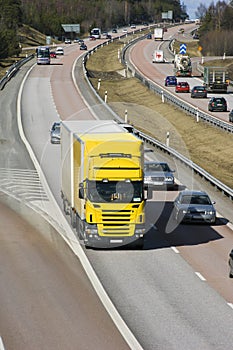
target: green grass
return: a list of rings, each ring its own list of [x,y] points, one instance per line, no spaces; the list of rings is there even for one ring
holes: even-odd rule
[[[103,99],[106,90],[108,93],[108,103],[123,119],[127,109],[128,120],[131,124],[164,143],[166,142],[166,135],[169,130],[170,136],[170,146],[189,158],[225,184],[232,188],[233,186],[233,164],[232,160],[233,140],[232,135],[211,126],[206,123],[202,122],[197,123],[195,119],[168,103],[162,103],[161,98],[152,92],[136,79],[131,77],[126,78],[122,76],[123,66],[119,65],[118,54],[120,43],[112,43],[112,44],[99,50],[91,56],[87,63],[87,68],[92,76],[91,81],[94,87],[97,89],[98,80],[101,76],[101,84],[99,93]]]

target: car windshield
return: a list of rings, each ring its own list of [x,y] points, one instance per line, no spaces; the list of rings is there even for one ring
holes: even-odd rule
[[[96,202],[100,203],[111,202],[125,203],[136,202],[141,202],[143,199],[143,181],[105,181],[107,182],[101,181],[89,181],[87,184],[87,195],[88,199],[92,202]]]
[[[145,164],[145,168],[144,166],[145,172],[169,172],[170,170],[169,166],[167,165],[169,164],[163,163],[148,163],[150,164]]]
[[[209,205],[212,203],[207,195],[185,195],[181,197],[181,204],[190,204]]]

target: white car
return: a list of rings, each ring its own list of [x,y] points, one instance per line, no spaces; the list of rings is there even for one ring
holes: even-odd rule
[[[57,47],[55,52],[57,56],[58,55],[64,55],[64,51],[62,47]]]

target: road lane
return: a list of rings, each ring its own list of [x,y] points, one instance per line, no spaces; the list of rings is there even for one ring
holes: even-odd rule
[[[144,251],[119,250],[109,251],[88,250],[87,254],[105,287],[129,326],[137,336],[145,349],[168,349],[173,348],[186,349],[230,349],[233,340],[231,329],[232,311],[225,300],[218,295],[207,283],[203,283],[195,274],[195,270],[176,253],[171,248],[172,237],[164,231],[171,206],[171,200],[170,195],[174,194],[169,192],[169,197],[162,201],[156,198],[148,204],[148,216],[153,224],[154,215],[158,207],[161,213],[160,222],[156,223],[158,229],[151,228],[148,235]],[[184,247],[189,243],[187,236],[194,239],[194,245],[202,245],[208,236],[207,232],[210,228],[203,227],[202,232],[206,237],[195,239],[196,229],[190,232],[188,227],[185,225],[178,228],[185,239],[181,242]],[[51,158],[50,172],[54,164]],[[60,89],[62,89],[62,81],[60,81]],[[56,96],[54,99],[56,105]]]

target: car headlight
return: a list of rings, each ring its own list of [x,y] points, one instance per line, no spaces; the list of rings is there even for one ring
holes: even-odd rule
[[[214,215],[215,212],[212,210],[208,210],[210,211],[206,211],[206,214],[210,215]]]
[[[151,180],[151,176],[146,176],[145,175],[144,180],[147,181]]]

